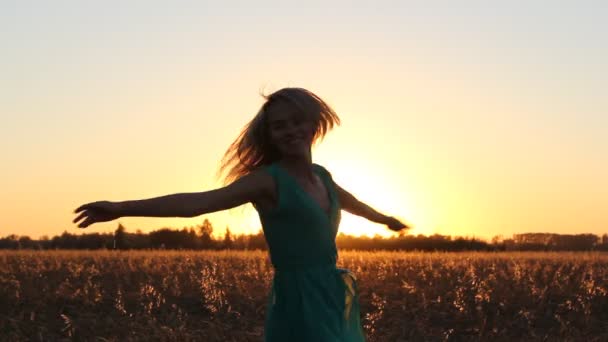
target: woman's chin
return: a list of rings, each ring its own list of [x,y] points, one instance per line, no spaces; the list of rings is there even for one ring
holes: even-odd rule
[[[308,151],[304,149],[300,149],[302,150],[295,150],[285,151],[283,152],[283,156],[292,158],[293,157],[307,157],[308,155]]]

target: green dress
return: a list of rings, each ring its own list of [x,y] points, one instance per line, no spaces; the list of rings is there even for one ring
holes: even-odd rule
[[[329,215],[318,204],[297,182],[286,170],[276,163],[262,167],[273,176],[278,194],[278,204],[272,210],[262,210],[256,206],[269,249],[270,257],[275,272],[268,298],[264,342],[295,342],[300,341],[313,342],[345,342],[366,341],[360,322],[359,299],[356,278],[349,270],[336,267],[337,251],[335,241],[341,216],[337,193],[330,174],[324,167],[313,163],[313,170],[323,181],[328,192],[331,205]]]

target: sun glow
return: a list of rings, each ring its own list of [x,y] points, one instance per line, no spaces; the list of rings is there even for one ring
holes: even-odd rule
[[[334,181],[352,194],[358,199],[380,212],[387,215],[396,217],[406,224],[412,224],[415,218],[408,210],[410,206],[406,198],[400,198],[399,189],[390,186],[389,178],[373,176],[371,172],[361,168],[354,170],[347,165],[343,166],[337,163],[330,164],[323,164],[332,174]],[[398,234],[382,224],[376,223],[342,210],[339,233],[357,236],[373,236],[378,235],[385,237],[394,236]],[[240,219],[238,233],[253,234],[262,228],[257,211],[251,206],[235,208],[227,213],[225,218]],[[423,233],[417,226],[407,232],[410,233]],[[225,227],[219,227],[219,231],[223,234]],[[372,178],[376,180],[368,181]]]
[[[392,180],[392,176],[388,174],[379,175],[370,167],[350,165],[348,161],[332,162],[327,166],[335,182],[362,202],[383,214],[396,217],[410,226],[418,217],[414,215],[410,201],[410,196],[399,189]],[[365,235],[370,236],[379,235],[386,238],[398,234],[384,225],[370,221],[363,217],[357,216],[343,210],[339,232],[350,235],[359,236]],[[407,233],[425,233],[418,227],[414,227]]]

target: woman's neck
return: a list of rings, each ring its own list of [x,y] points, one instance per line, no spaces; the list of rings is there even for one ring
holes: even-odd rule
[[[314,181],[314,177],[311,159],[299,158],[284,158],[280,160],[279,159],[278,164],[289,172],[293,176],[299,179]]]

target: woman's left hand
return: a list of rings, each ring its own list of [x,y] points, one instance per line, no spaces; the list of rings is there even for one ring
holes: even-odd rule
[[[407,225],[403,223],[394,217],[388,217],[385,223],[386,226],[390,229],[394,231],[399,231],[403,229],[409,229],[411,228]]]

